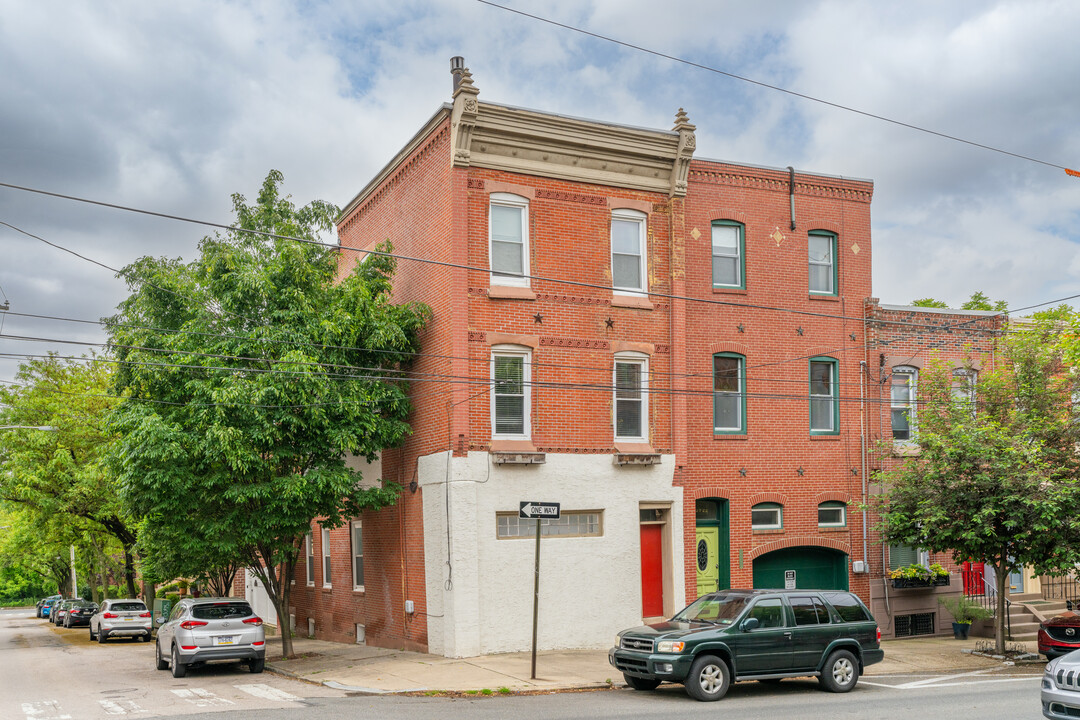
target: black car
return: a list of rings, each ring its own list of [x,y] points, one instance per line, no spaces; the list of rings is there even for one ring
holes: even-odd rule
[[[98,604],[91,601],[79,601],[72,604],[65,615],[63,621],[64,627],[69,628],[77,626],[89,625],[90,619],[98,610]]]
[[[825,688],[833,692],[851,691],[866,666],[883,660],[879,627],[861,600],[851,592],[830,590],[728,590],[704,595],[668,621],[622,631],[609,654],[609,662],[622,673],[628,685],[637,690],[653,690],[662,682],[683,683],[688,694],[700,701],[720,700],[734,680],[777,680],[790,677],[816,676]]]

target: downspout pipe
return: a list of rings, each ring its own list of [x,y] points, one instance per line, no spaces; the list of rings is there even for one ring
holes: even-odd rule
[[[794,199],[795,191],[795,171],[792,165],[787,167],[789,174],[789,199],[790,221],[790,231],[796,231],[795,208],[795,203]]]

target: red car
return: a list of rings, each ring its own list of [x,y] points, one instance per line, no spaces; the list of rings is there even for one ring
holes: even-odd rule
[[[1080,615],[1068,610],[1041,623],[1038,635],[1038,650],[1048,658],[1052,659],[1076,650],[1080,650]]]

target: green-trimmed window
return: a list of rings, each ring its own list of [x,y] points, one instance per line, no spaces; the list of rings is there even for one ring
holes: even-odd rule
[[[718,220],[712,222],[712,266],[713,286],[717,288],[745,288],[744,225],[732,221]]]
[[[838,434],[838,413],[837,360],[830,358],[812,358],[809,365],[810,417],[810,434]]]
[[[818,509],[818,523],[819,527],[842,527],[846,526],[846,503],[839,501],[827,501],[819,504]]]
[[[778,529],[783,527],[783,506],[777,503],[767,502],[754,505],[751,510],[751,515],[752,529]]]
[[[745,396],[746,392],[745,375],[745,358],[741,355],[730,353],[718,353],[713,356],[714,386],[714,434],[746,434],[746,415]]]
[[[837,265],[836,261],[837,237],[834,233],[822,231],[810,231],[808,238],[809,290],[810,294],[829,295],[837,295]]]

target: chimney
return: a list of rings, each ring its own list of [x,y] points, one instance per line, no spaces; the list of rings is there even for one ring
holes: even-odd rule
[[[465,69],[464,57],[460,56],[453,56],[450,61],[451,72],[453,76],[453,81],[452,92],[457,90],[462,78],[463,73]]]

